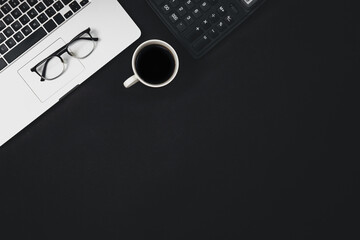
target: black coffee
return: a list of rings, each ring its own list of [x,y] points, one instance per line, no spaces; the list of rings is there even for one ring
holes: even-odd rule
[[[143,48],[138,55],[135,62],[137,72],[141,79],[151,84],[160,84],[170,79],[173,74],[175,70],[175,60],[171,52],[166,48],[160,45],[151,45]]]

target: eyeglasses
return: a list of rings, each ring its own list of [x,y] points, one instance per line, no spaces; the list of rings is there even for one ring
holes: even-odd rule
[[[66,64],[64,60],[61,56],[66,53],[75,58],[79,59],[83,59],[87,57],[95,50],[96,44],[99,39],[93,37],[90,33],[92,29],[88,28],[74,37],[71,41],[37,64],[31,69],[32,72],[36,72],[41,78],[41,81],[50,80],[54,80],[62,75],[66,70]]]

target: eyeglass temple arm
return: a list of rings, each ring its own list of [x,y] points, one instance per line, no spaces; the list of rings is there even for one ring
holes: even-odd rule
[[[42,72],[41,81],[45,81],[45,75],[49,61],[50,61],[50,57],[49,59],[45,61],[43,71]]]
[[[37,65],[29,70],[32,72],[36,72],[34,73],[38,74],[41,78],[40,82],[41,81],[45,81],[45,78],[39,74],[36,70]],[[44,75],[44,72],[43,73]]]
[[[100,39],[98,38],[92,37],[88,38],[90,37],[80,37],[82,38],[78,38],[73,41],[80,40],[86,40],[97,41]]]

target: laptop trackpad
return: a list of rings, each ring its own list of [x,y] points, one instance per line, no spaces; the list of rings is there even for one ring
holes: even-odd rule
[[[79,60],[75,58],[70,56],[66,53],[62,55],[65,65],[65,72],[59,77],[53,80],[40,81],[39,75],[29,70],[41,61],[66,44],[61,38],[58,39],[46,49],[21,68],[18,72],[38,98],[42,102],[44,102],[73,80],[75,78],[85,69],[83,65]]]

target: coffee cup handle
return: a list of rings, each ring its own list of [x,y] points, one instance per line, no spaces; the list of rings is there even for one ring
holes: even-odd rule
[[[138,82],[139,82],[139,79],[134,75],[132,76],[126,80],[123,84],[125,88],[129,88]]]

